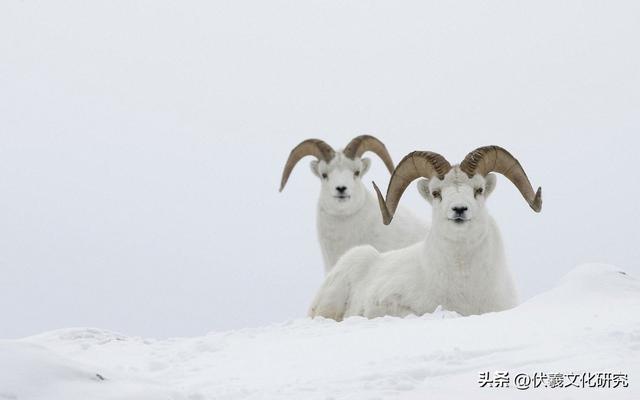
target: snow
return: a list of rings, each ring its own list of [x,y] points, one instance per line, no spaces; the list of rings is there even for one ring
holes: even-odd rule
[[[638,399],[640,394],[640,282],[617,267],[600,264],[587,264],[574,269],[553,289],[537,296],[509,311],[466,317],[442,309],[423,317],[363,319],[351,318],[340,323],[321,319],[301,319],[259,328],[213,333],[200,337],[159,340],[130,337],[98,329],[77,328],[58,330],[18,340],[0,341],[0,399],[190,399],[337,399],[516,398],[582,398]],[[508,371],[512,374],[608,372],[629,374],[629,387],[612,389],[578,388],[539,388],[520,391],[515,388],[479,388],[479,372]]]

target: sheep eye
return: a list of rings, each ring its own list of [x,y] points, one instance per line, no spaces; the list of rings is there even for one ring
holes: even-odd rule
[[[432,192],[432,196],[435,198],[441,198],[441,192],[438,190]]]
[[[360,171],[358,170],[354,172],[354,174],[356,177],[360,176]]]
[[[481,195],[483,192],[483,188],[478,188],[475,191],[475,195],[478,196],[476,195]]]
[[[328,176],[327,173],[322,173],[322,177],[323,179],[327,179]]]

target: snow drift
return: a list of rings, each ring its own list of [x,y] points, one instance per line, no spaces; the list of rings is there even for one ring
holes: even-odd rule
[[[208,334],[202,337],[153,340],[134,338],[96,329],[68,329],[55,331],[15,341],[0,341],[0,399],[82,399],[360,399],[405,398],[409,399],[444,398],[590,398],[625,399],[640,398],[640,282],[616,267],[590,263],[577,268],[567,275],[556,288],[540,295],[509,311],[466,317],[442,310],[421,317],[364,319],[350,318],[340,323],[321,319],[302,319],[266,327]],[[511,382],[510,388],[479,387],[479,372],[509,371],[512,377],[517,373],[566,373],[607,372],[628,374],[628,387],[615,388],[541,387],[518,391]]]

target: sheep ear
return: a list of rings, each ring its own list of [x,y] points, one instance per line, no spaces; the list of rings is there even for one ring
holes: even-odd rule
[[[417,182],[417,186],[418,190],[422,197],[426,200],[432,205],[433,197],[429,188],[429,179],[422,179]]]
[[[368,158],[361,158],[362,166],[360,173],[360,176],[364,176],[369,170],[371,164],[371,160]]]
[[[318,169],[319,161],[317,160],[312,160],[310,163],[310,168],[313,174],[318,177],[320,178],[320,173]]]
[[[491,195],[494,190],[496,186],[497,180],[496,175],[492,173],[489,173],[485,178],[485,198],[487,198]]]

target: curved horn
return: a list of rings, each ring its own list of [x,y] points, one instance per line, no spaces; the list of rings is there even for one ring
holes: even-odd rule
[[[318,160],[323,160],[328,163],[333,159],[335,152],[328,144],[321,140],[317,139],[307,139],[296,146],[291,152],[285,165],[281,180],[280,192],[283,190],[293,169],[299,160],[306,156],[310,155],[315,156]]]
[[[451,168],[450,163],[442,156],[434,152],[422,151],[414,151],[403,158],[394,171],[391,177],[387,191],[386,202],[375,182],[373,184],[378,197],[380,207],[383,217],[384,224],[388,225],[392,220],[399,203],[401,197],[403,193],[412,181],[420,177],[429,178],[436,176],[442,180]]]
[[[387,150],[385,145],[381,141],[374,137],[369,135],[361,135],[353,139],[344,149],[343,154],[350,159],[363,156],[361,155],[368,151],[372,151],[382,159],[391,174],[394,170],[394,164],[390,155]]]
[[[484,176],[493,171],[500,173],[509,179],[518,189],[531,208],[536,212],[540,212],[542,207],[541,187],[535,192],[524,170],[518,160],[514,157],[506,150],[498,146],[485,146],[477,149],[469,153],[460,165],[461,170],[467,174],[470,178],[475,174],[480,174]]]

